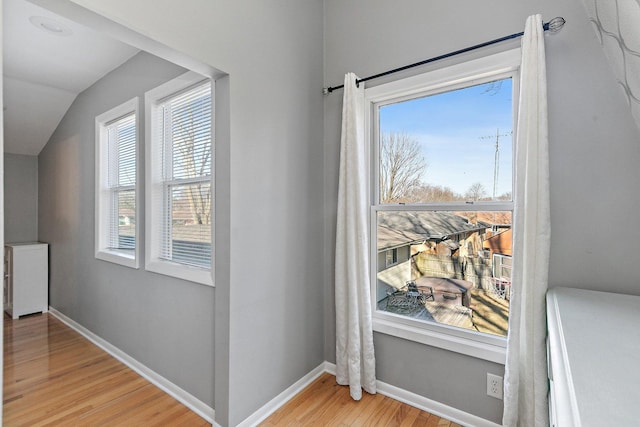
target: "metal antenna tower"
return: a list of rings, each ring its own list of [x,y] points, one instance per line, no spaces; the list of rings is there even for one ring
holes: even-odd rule
[[[492,199],[495,200],[496,198],[497,185],[499,174],[499,143],[500,137],[504,137],[512,135],[512,131],[508,132],[509,133],[500,134],[499,128],[496,129],[496,134],[487,136],[480,137],[480,139],[495,139],[494,169],[493,192]]]

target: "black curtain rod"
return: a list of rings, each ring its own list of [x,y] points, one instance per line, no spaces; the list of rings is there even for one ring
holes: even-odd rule
[[[523,36],[524,32],[520,32],[506,36],[469,47],[441,55],[408,65],[370,76],[360,79],[356,79],[356,85],[362,82],[385,76],[412,68],[454,56],[491,45],[519,37]],[[552,18],[549,22],[543,24],[544,31],[550,31],[554,33],[560,30],[566,22],[564,18],[560,17]],[[342,85],[324,88],[323,93],[328,94],[344,87],[344,84]]]

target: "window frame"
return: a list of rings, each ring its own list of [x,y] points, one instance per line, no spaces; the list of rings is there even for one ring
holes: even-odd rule
[[[514,212],[515,206],[513,199],[507,202],[501,201],[479,202],[470,203],[460,202],[433,204],[379,204],[379,126],[378,107],[389,104],[455,90],[502,78],[512,77],[512,89],[513,127],[515,135],[519,94],[519,74],[521,54],[519,48],[438,69],[414,76],[365,89],[365,137],[368,144],[370,163],[369,179],[370,231],[370,281],[373,327],[374,331],[441,348],[498,363],[504,364],[506,357],[506,337],[493,336],[448,325],[416,320],[398,314],[377,310],[377,213],[383,211],[477,211],[479,206],[486,210]],[[514,136],[513,149],[512,195],[515,196],[515,182],[517,174],[515,160],[516,142]]]
[[[215,144],[215,80],[206,76],[190,71],[145,93],[145,208],[145,225],[146,231],[145,270],[209,286],[213,286],[215,208],[214,164]],[[161,146],[158,129],[154,120],[163,101],[186,91],[193,87],[203,83],[209,79],[211,85],[211,149],[212,153],[210,177],[210,182],[212,195],[211,206],[211,267],[207,268],[170,261],[160,257],[163,239],[161,229],[163,225],[164,209],[157,209],[154,205],[159,194],[164,194],[164,187],[175,184],[176,180],[166,181],[162,179],[162,170],[166,165]],[[190,180],[179,180],[182,185]],[[202,179],[197,178],[192,180],[202,182]]]
[[[138,269],[140,264],[141,220],[140,212],[141,200],[140,183],[142,175],[140,165],[140,97],[135,97],[99,115],[95,119],[95,237],[94,245],[95,249],[95,258],[132,268]],[[135,194],[136,213],[135,236],[134,240],[135,246],[133,254],[108,248],[109,216],[106,211],[111,206],[111,190],[109,186],[109,157],[108,152],[109,146],[108,131],[109,125],[131,114],[135,114],[135,152],[136,182],[134,186]]]

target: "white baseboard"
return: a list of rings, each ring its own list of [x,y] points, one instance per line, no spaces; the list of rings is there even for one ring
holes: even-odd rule
[[[326,362],[324,362],[315,368],[278,395],[239,424],[237,427],[251,427],[255,426],[277,410],[305,388],[326,371]]]
[[[119,349],[58,311],[54,307],[49,307],[50,314],[54,316],[73,329],[164,391],[188,407],[214,426],[219,426],[214,422],[215,414],[214,409],[160,375],[148,368]],[[459,424],[472,427],[500,427],[498,424],[411,392],[377,380],[377,391],[381,394]],[[239,424],[238,427],[252,427],[264,420],[305,388],[325,372],[335,376],[335,364],[325,361],[267,403]]]
[[[52,307],[49,307],[49,313],[55,317],[121,362],[192,410],[208,422],[214,424],[214,409],[209,406],[181,388],[147,367],[108,342]]]
[[[376,384],[378,393],[438,416],[462,425],[472,427],[500,427],[498,424],[430,399],[414,393],[377,380]],[[335,375],[336,364],[325,362],[325,372]]]
[[[336,375],[336,365],[333,363],[325,361],[324,364],[324,371],[334,376]]]

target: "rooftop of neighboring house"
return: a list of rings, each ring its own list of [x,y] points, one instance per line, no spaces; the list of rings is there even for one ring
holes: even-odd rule
[[[377,245],[378,251],[390,249],[414,243],[418,243],[428,240],[442,240],[459,233],[486,229],[490,225],[484,222],[473,223],[466,217],[451,212],[411,211],[399,211],[389,212],[383,211],[378,213],[378,230]]]

